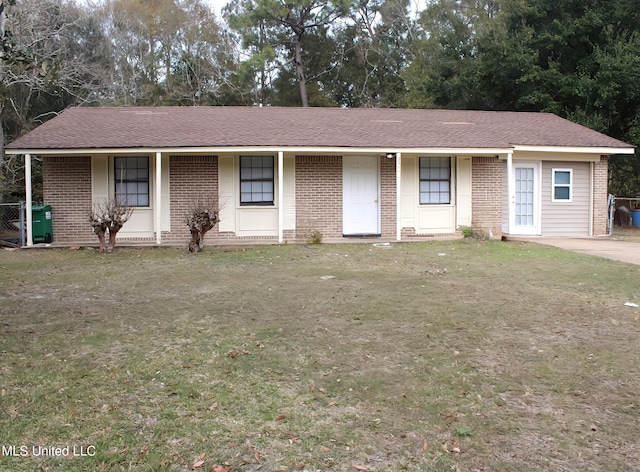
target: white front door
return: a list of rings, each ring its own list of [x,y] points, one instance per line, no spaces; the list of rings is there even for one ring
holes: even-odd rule
[[[343,161],[343,235],[380,235],[379,214],[379,158],[375,156],[344,156]]]
[[[513,182],[515,193],[514,212],[510,230],[510,234],[529,235],[539,235],[540,221],[540,167],[539,163],[514,163],[513,176]]]

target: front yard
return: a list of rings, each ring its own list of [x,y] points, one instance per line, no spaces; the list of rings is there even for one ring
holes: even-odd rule
[[[108,256],[88,250],[0,251],[0,446],[0,470],[270,471],[490,471],[591,470],[628,471],[640,469],[640,308],[625,306],[625,301],[640,304],[640,267],[526,243],[465,240],[376,246],[370,244],[209,248],[197,256],[178,249],[119,250]]]

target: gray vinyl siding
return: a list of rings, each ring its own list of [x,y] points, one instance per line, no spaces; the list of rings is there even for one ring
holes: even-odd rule
[[[541,224],[542,236],[568,236],[583,237],[589,235],[589,206],[590,164],[586,162],[571,162],[543,161],[542,166]],[[552,169],[573,169],[572,180],[572,188],[573,196],[571,202],[552,202]]]

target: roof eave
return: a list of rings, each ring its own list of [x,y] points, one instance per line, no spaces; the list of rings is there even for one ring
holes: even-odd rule
[[[635,147],[631,146],[625,147],[586,146],[546,146],[524,145],[513,145],[513,152],[533,152],[556,153],[589,154],[605,155],[626,154],[635,154]]]
[[[30,149],[6,149],[6,153],[12,155],[23,155],[27,154],[41,156],[80,155],[113,154],[150,154],[154,153],[171,154],[212,154],[235,153],[267,153],[284,152],[301,154],[305,153],[318,154],[357,154],[361,153],[374,154],[400,153],[462,155],[498,155],[510,152],[512,148],[480,148],[436,147],[400,148],[392,146],[386,147],[351,147],[329,146],[213,146],[211,147],[157,147],[102,148]]]
[[[514,145],[510,147],[492,147],[488,148],[478,147],[396,147],[392,146],[384,147],[315,146],[208,146],[186,147],[150,147],[76,148],[41,149],[35,148],[16,149],[6,148],[5,153],[11,155],[21,155],[56,156],[65,155],[69,156],[106,154],[110,155],[123,154],[150,154],[154,153],[171,154],[182,154],[186,153],[199,154],[250,153],[273,153],[277,152],[318,154],[356,154],[360,153],[377,154],[397,153],[453,155],[474,155],[478,156],[497,155],[505,155],[512,152],[530,152],[604,155],[629,154],[635,154],[635,147],[571,146],[554,146]]]

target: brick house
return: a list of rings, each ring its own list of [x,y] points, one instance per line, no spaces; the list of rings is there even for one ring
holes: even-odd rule
[[[133,216],[117,236],[124,241],[146,241],[153,244],[186,244],[189,237],[185,220],[191,202],[200,195],[217,197],[221,206],[221,223],[207,235],[207,242],[246,241],[298,242],[308,240],[314,229],[322,233],[325,242],[365,236],[387,240],[410,240],[430,236],[456,236],[463,226],[474,226],[492,235],[561,236],[593,236],[606,234],[608,155],[634,153],[634,147],[551,114],[538,113],[437,110],[244,107],[149,107],[145,108],[71,108],[7,146],[6,153],[25,155],[27,177],[30,182],[30,162],[35,156],[42,159],[44,203],[52,205],[54,239],[61,244],[79,244],[96,241],[86,217],[94,202],[116,195],[135,207]]]

